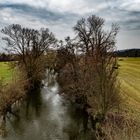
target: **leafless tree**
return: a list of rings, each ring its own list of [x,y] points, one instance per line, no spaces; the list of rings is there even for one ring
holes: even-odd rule
[[[27,28],[23,28],[22,26],[17,24],[12,24],[14,25],[11,25],[2,29],[2,33],[6,34],[4,35],[6,36],[2,39],[5,40],[7,42],[7,46],[6,50],[10,52],[11,53],[18,55],[18,60],[19,64],[21,64],[20,66],[24,67],[24,68],[27,73],[28,77],[31,81],[31,83],[33,83],[37,81],[40,81],[41,76],[40,78],[41,73],[43,73],[44,69],[43,61],[43,57],[46,53],[49,47],[51,47],[55,44],[56,40],[54,36],[47,28],[45,29],[41,28],[40,30],[36,30]]]
[[[86,19],[82,19],[78,21],[74,28],[76,35],[75,39],[73,40],[70,39],[66,40],[66,45],[64,45],[63,50],[67,50],[65,54],[65,52],[60,53],[60,57],[59,55],[57,56],[65,62],[60,69],[60,73],[58,79],[61,88],[63,93],[72,100],[81,104],[84,110],[86,110],[92,118],[94,127],[95,127],[97,122],[102,122],[108,112],[114,110],[112,109],[117,108],[120,102],[120,98],[118,89],[117,76],[117,59],[113,53],[116,48],[115,44],[116,42],[116,36],[118,32],[119,27],[113,23],[111,30],[107,31],[104,27],[104,21],[103,19],[93,15]]]
[[[117,60],[113,52],[116,48],[115,44],[116,42],[116,36],[118,32],[119,28],[117,25],[113,24],[112,23],[112,27],[110,31],[106,31],[104,28],[104,20],[101,18],[94,15],[86,19],[82,19],[78,21],[74,29],[77,34],[77,39],[80,45],[79,45],[81,50],[82,50],[85,55],[85,62],[87,73],[91,75],[88,76],[90,77],[89,81],[93,83],[89,83],[91,87],[89,87],[89,90],[87,94],[90,105],[103,115],[105,115],[108,110],[117,105],[118,105],[120,99],[119,99],[117,87],[117,80],[116,82],[117,74]]]

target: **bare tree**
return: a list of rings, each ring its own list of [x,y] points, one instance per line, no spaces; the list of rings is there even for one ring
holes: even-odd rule
[[[115,39],[118,32],[118,26],[113,24],[110,31],[106,31],[104,28],[104,19],[94,16],[90,16],[89,18],[79,20],[74,28],[75,32],[76,32],[76,36],[74,40],[69,40],[71,39],[66,40],[66,45],[64,45],[62,50],[60,51],[63,53],[59,53],[58,58],[59,58],[66,62],[63,65],[60,69],[60,72],[58,76],[58,81],[63,93],[72,100],[81,104],[81,107],[88,112],[91,117],[93,124],[93,128],[95,128],[97,122],[101,123],[105,118],[108,112],[114,110],[112,109],[117,108],[120,102],[120,98],[118,89],[117,76],[117,60],[114,54],[116,40]],[[66,51],[61,51],[63,50],[68,50]]]
[[[117,74],[117,69],[116,71],[117,65],[117,60],[113,52],[116,48],[115,45],[116,41],[115,39],[118,32],[119,27],[117,25],[113,24],[112,23],[112,27],[110,31],[106,31],[104,28],[104,20],[101,18],[94,15],[86,19],[82,19],[78,21],[74,29],[77,34],[77,39],[80,45],[79,45],[81,49],[85,55],[85,62],[87,73],[92,75],[89,75],[90,79],[88,80],[93,82],[88,84],[92,85],[89,89],[88,94],[87,96],[90,104],[96,111],[101,113],[104,116],[107,112],[109,110],[113,107],[117,105],[118,105],[120,99],[119,99],[117,87],[117,80],[116,82]]]
[[[56,40],[53,34],[49,32],[48,28],[44,29],[37,30],[26,28],[24,28],[17,24],[12,24],[14,25],[11,25],[2,29],[2,34],[3,32],[6,36],[2,39],[5,40],[7,42],[7,46],[6,50],[10,52],[11,53],[18,55],[18,60],[19,64],[21,64],[20,66],[24,67],[25,70],[32,84],[34,85],[35,82],[40,81],[42,77],[40,77],[42,74],[44,70],[43,57],[47,51],[49,47],[53,46],[55,44]]]

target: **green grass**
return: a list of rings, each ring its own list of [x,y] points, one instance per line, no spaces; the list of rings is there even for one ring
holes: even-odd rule
[[[10,68],[9,63],[9,62],[0,62],[0,79],[5,80],[3,81],[8,82],[11,78],[12,80],[13,70]]]
[[[135,106],[136,107],[140,108],[140,58],[119,58],[119,60],[122,59],[122,61],[118,61],[120,66],[119,67],[119,77],[121,84],[120,82],[121,88],[121,93],[126,97],[129,104],[133,107]]]

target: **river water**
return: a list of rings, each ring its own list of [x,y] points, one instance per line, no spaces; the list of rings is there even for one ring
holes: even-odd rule
[[[18,112],[19,116],[18,118],[10,115],[7,119],[6,124],[7,134],[5,137],[1,137],[0,140],[94,140],[90,138],[90,132],[86,131],[86,133],[83,128],[83,120],[84,116],[82,112],[78,110],[61,96],[59,94],[59,87],[56,81],[54,83],[48,86],[46,82],[44,87],[39,91],[33,91],[27,101],[22,103],[23,104],[18,104],[20,110],[14,110]]]

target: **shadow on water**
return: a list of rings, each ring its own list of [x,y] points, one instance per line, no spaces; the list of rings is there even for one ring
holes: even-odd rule
[[[11,116],[7,121],[7,129],[8,133],[7,137],[2,138],[1,136],[0,140],[94,140],[90,137],[90,133],[89,130],[85,131],[83,125],[84,127],[85,120],[87,120],[86,115],[85,113],[80,110],[77,109],[57,93],[59,93],[59,87],[57,83],[53,81],[53,84],[44,83],[44,86],[41,90],[37,89],[32,91],[27,98],[27,100],[21,104],[19,114],[20,118],[16,118]]]
[[[27,97],[26,102],[26,118],[28,119],[34,115],[35,116],[39,117],[41,112],[42,98],[41,93],[40,95],[41,91],[40,89],[35,89],[31,91],[30,92]]]

